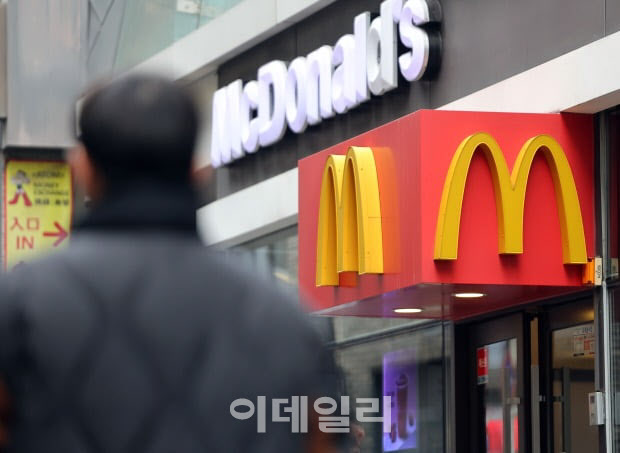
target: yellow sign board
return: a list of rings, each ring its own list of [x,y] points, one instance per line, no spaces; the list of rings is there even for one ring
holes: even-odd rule
[[[63,248],[68,244],[73,206],[72,183],[70,168],[65,162],[11,160],[6,163],[4,178],[4,269],[11,269],[20,264],[38,257],[44,252]]]

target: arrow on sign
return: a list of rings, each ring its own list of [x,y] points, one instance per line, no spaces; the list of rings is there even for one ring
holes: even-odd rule
[[[64,229],[58,222],[54,222],[54,226],[56,227],[57,231],[55,232],[45,232],[44,231],[43,236],[48,237],[57,237],[57,239],[52,246],[56,247],[62,243],[68,236],[68,234]]]

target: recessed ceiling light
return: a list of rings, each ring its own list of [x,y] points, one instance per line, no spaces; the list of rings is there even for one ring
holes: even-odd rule
[[[468,299],[472,299],[484,297],[485,295],[484,293],[472,292],[464,292],[460,293],[456,293],[452,295],[457,298]]]
[[[396,313],[401,314],[413,314],[422,312],[423,310],[419,308],[399,308],[392,310]]]

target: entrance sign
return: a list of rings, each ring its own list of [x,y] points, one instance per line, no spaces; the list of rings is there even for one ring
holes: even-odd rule
[[[573,327],[572,338],[572,357],[591,356],[595,355],[595,349],[596,341],[593,323],[581,326]]]
[[[477,151],[483,153],[491,171],[496,204],[499,238],[499,254],[523,254],[523,220],[526,191],[529,173],[534,159],[539,152],[543,154],[551,172],[555,191],[562,238],[564,264],[587,264],[587,253],[580,204],[570,165],[560,145],[554,138],[547,135],[539,135],[528,140],[523,146],[516,159],[512,174],[509,173],[505,158],[497,142],[489,134],[479,133],[466,138],[460,145],[453,158],[445,181],[437,225],[434,259],[439,260],[453,260],[457,258],[458,242],[463,197],[471,160]]]
[[[42,252],[65,247],[68,243],[68,237],[70,232],[73,203],[72,194],[72,181],[69,167],[66,163],[34,161],[11,160],[6,163],[4,178],[4,269],[11,269],[20,264],[38,257]]]
[[[354,32],[343,36],[333,46],[325,45],[304,56],[297,57],[288,65],[277,59],[258,68],[257,80],[244,83],[238,79],[215,92],[212,103],[212,120],[211,165],[217,167],[276,143],[281,139],[288,128],[295,133],[303,133],[308,125],[313,126],[338,114],[343,114],[370,100],[371,95],[379,96],[398,87],[399,72],[404,79],[410,82],[418,80],[437,69],[440,49],[438,32],[428,30],[427,26],[440,23],[442,17],[440,5],[437,0],[386,0],[381,3],[379,16],[371,20],[371,12],[365,12],[355,17],[353,26]],[[398,55],[398,41],[406,51]]]
[[[319,309],[329,309],[332,315],[383,316],[406,313],[413,317],[458,319],[538,299],[565,294],[583,287],[583,266],[595,253],[594,138],[591,116],[572,114],[527,114],[437,111],[418,111],[299,161],[299,291]],[[460,298],[465,294],[478,294],[476,299]]]

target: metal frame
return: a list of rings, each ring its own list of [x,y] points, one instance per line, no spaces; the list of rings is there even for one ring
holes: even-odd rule
[[[606,278],[604,278],[601,286],[594,296],[595,306],[595,328],[598,333],[598,343],[602,354],[597,354],[596,375],[596,389],[604,392],[605,408],[605,421],[604,432],[600,437],[600,451],[607,451],[606,447],[613,448],[613,417],[612,356],[613,342],[611,332],[612,317],[609,293]],[[603,260],[605,277],[610,276],[609,229],[610,207],[609,203],[611,151],[609,145],[608,125],[609,117],[608,112],[601,112],[596,116],[597,134],[597,170],[598,185],[597,208],[597,228],[598,232],[597,251]]]

